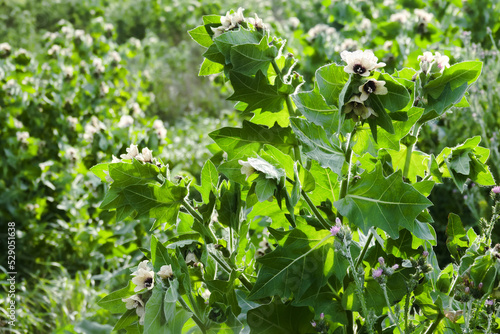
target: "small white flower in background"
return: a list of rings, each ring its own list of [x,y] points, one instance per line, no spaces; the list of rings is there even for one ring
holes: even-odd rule
[[[10,53],[11,51],[11,47],[9,43],[0,43],[0,52],[6,52]]]
[[[166,279],[169,278],[173,276],[173,271],[171,265],[163,265],[160,269],[161,270],[157,273],[162,279]]]
[[[246,180],[256,171],[251,165],[248,161],[238,160],[238,163],[243,166],[241,168],[241,173],[245,175],[246,175]]]
[[[98,58],[94,58],[92,62],[92,66],[96,69],[93,71],[97,74],[101,74],[105,72],[105,68],[103,64],[102,59]]]
[[[112,163],[117,163],[121,162],[121,159],[118,159],[116,156],[112,155]]]
[[[109,55],[113,63],[117,64],[121,61],[121,57],[119,53],[115,51],[112,51]]]
[[[290,17],[289,20],[290,25],[293,29],[297,29],[300,24],[300,20],[296,17]]]
[[[325,24],[321,23],[320,23],[311,28],[308,32],[309,37],[308,40],[312,40],[316,38],[321,34],[323,34],[327,36],[336,34],[336,29]]]
[[[420,22],[427,23],[431,21],[433,17],[433,14],[426,11],[422,9],[415,9],[414,12],[415,14],[418,18]]]
[[[74,37],[77,38],[81,38],[85,36],[85,32],[84,31],[80,29],[76,29],[74,32]]]
[[[153,128],[156,129],[164,128],[163,120],[162,122],[160,119],[156,119],[153,124]]]
[[[266,25],[263,23],[262,19],[259,18],[257,14],[255,14],[255,18],[248,18],[248,22],[253,25],[256,29],[262,30],[266,29]]]
[[[408,11],[404,10],[403,11],[396,13],[395,13],[391,15],[389,20],[392,22],[399,22],[403,24],[407,22],[411,16],[411,15]]]
[[[30,136],[28,132],[24,131],[20,132],[16,132],[17,141],[23,144],[27,144],[28,143],[28,139]]]
[[[371,71],[378,68],[384,67],[386,63],[377,63],[378,59],[371,50],[366,50],[364,51],[358,50],[354,52],[342,51],[341,57],[347,64],[344,68],[344,72],[352,74],[357,74],[361,76],[369,76]]]
[[[100,95],[102,97],[103,97],[107,94],[109,93],[109,87],[105,82],[101,82],[99,89]]]
[[[132,282],[137,286],[134,288],[134,292],[137,292],[141,290],[147,288],[145,289],[151,290],[154,286],[154,271],[150,270],[148,266],[148,259],[140,263],[137,270],[130,275],[133,275]]]
[[[186,256],[185,260],[186,264],[194,263],[198,262],[198,260],[196,256],[193,252],[189,252]]]
[[[23,127],[23,123],[17,119],[15,118],[13,118],[13,121],[14,127],[19,129]]]
[[[359,26],[359,29],[364,31],[370,29],[371,27],[371,21],[369,19],[365,18],[363,18]]]
[[[373,109],[364,105],[363,101],[361,101],[360,96],[356,95],[354,95],[348,102],[344,107],[344,114],[348,114],[352,112],[355,114],[351,115],[350,115],[355,121],[359,121],[359,118],[364,119],[362,120],[366,119],[372,115],[378,116],[374,111]]]
[[[77,150],[75,148],[71,147],[69,148],[68,148],[66,152],[68,159],[73,160],[71,161],[76,161],[77,159]]]
[[[343,40],[339,47],[336,46],[335,49],[337,52],[341,50],[354,51],[356,51],[358,48],[358,42],[350,38],[346,38],[348,39]]]
[[[126,303],[126,308],[130,310],[135,308],[136,309],[136,313],[139,317],[139,322],[142,326],[144,324],[145,310],[145,306],[141,296],[139,295],[134,295],[128,298],[122,299],[122,301]]]
[[[387,51],[388,51],[392,48],[393,44],[393,42],[391,41],[386,41],[385,43],[384,41],[383,49]]]
[[[105,23],[107,24],[104,24],[104,30],[108,32],[113,30],[114,28],[113,24],[109,23]]]
[[[62,47],[56,44],[54,45],[52,45],[50,49],[47,52],[48,55],[53,56],[51,55],[56,55],[60,52],[61,48]]]
[[[138,146],[133,144],[131,144],[129,148],[126,149],[127,154],[124,154],[120,155],[120,157],[121,159],[130,160],[136,157],[139,153]]]
[[[167,131],[162,121],[158,119],[154,121],[153,125],[153,129],[154,129],[156,134],[160,140],[164,139],[166,137],[167,133]]]
[[[140,105],[136,102],[134,102],[131,107],[131,111],[134,116],[137,117],[142,117],[144,116],[144,112],[143,111],[140,107]]]
[[[72,116],[68,116],[67,120],[70,126],[70,127],[74,129],[78,123],[78,119]]]
[[[389,92],[385,86],[386,82],[384,81],[378,81],[374,79],[369,79],[369,80],[365,82],[362,86],[359,87],[359,92],[361,93],[360,100],[362,101],[366,101],[370,95],[370,94],[381,95],[385,95]]]
[[[201,296],[203,299],[208,300],[210,298],[211,294],[211,292],[207,289],[206,289],[202,292]]]
[[[63,66],[62,70],[64,75],[65,79],[71,79],[73,76],[73,67],[71,66]]]
[[[125,128],[129,127],[134,124],[134,119],[129,115],[125,115],[121,116],[119,123],[116,125],[121,128]]]

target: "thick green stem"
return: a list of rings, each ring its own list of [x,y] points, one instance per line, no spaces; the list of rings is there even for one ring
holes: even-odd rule
[[[385,283],[383,285],[381,284],[382,289],[384,294],[385,301],[388,308],[388,315],[391,321],[396,324],[397,327],[400,333],[402,334],[404,333],[402,329],[400,328],[399,323],[399,318],[398,320],[392,311],[392,308],[390,302],[387,292],[387,287]]]
[[[414,142],[408,146],[407,147],[405,162],[403,173],[404,178],[406,179],[408,178],[411,162],[411,158],[415,144],[418,133],[421,125],[417,122],[412,128],[410,135],[414,137],[415,137],[415,142]]]
[[[214,233],[210,227],[204,224],[204,221],[202,216],[188,203],[186,199],[183,199],[182,204],[189,213],[194,217],[196,221],[200,223],[199,225],[202,230],[205,231],[205,235],[209,238],[209,242],[214,244],[217,243],[217,238]]]
[[[432,322],[431,324],[423,334],[430,334],[434,333],[439,324],[444,317],[444,315],[440,313],[437,318],[437,319]]]
[[[344,329],[344,333],[347,334],[354,334],[354,316],[352,311],[348,310],[346,310],[346,312],[348,323],[346,327]]]
[[[192,318],[194,321],[198,326],[202,332],[202,333],[206,333],[207,329],[206,327],[196,314],[195,314],[187,304],[182,297],[179,296],[178,300],[182,307],[187,311],[191,313],[192,313]]]
[[[330,225],[328,223],[324,218],[316,207],[312,202],[312,201],[304,190],[301,190],[301,194],[304,199],[316,217],[320,222],[322,226],[326,229],[330,229]],[[286,179],[289,183],[294,184],[296,182],[288,177]]]
[[[212,257],[222,268],[225,271],[229,274],[231,273],[232,269],[229,264],[224,261],[217,256],[212,255]],[[238,278],[245,288],[250,291],[253,289],[253,285],[243,273],[242,272]]]
[[[281,71],[278,66],[275,60],[276,59],[272,59],[271,64],[272,65],[274,70],[276,73],[276,75],[281,77]]]
[[[357,128],[357,123],[349,136],[346,147],[345,159],[348,166],[347,175],[346,177],[342,179],[340,187],[340,191],[339,200],[344,198],[346,196],[350,179],[351,173],[351,165],[352,153],[351,142],[356,132]],[[340,218],[342,219],[342,218],[339,213]]]
[[[366,241],[361,253],[358,258],[356,262],[356,268],[361,264],[368,249],[372,239],[373,239],[373,234],[371,230],[370,228],[368,238]]]

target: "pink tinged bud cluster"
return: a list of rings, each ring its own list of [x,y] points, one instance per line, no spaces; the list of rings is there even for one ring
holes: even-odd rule
[[[492,188],[492,192],[496,194],[499,194],[500,192],[500,186],[496,186]]]
[[[331,227],[330,232],[332,236],[336,236],[341,229],[342,224],[339,218],[337,216],[336,220],[336,224],[335,225]]]
[[[372,274],[373,278],[377,278],[381,277],[383,273],[383,269],[381,268],[377,268],[379,269],[373,269]]]

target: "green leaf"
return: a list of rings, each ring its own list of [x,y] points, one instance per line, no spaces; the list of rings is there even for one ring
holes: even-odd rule
[[[126,287],[119,290],[113,292],[101,299],[97,304],[101,307],[113,313],[122,313],[126,312],[125,302],[121,300],[131,296],[135,294],[134,289],[134,285],[129,281]]]
[[[114,331],[118,331],[120,329],[124,329],[129,326],[133,324],[134,322],[138,322],[138,316],[136,313],[136,309],[134,308],[135,309],[128,310],[124,313],[122,315],[118,321],[115,325],[113,329]]]
[[[463,97],[468,87],[467,83],[465,83],[454,90],[452,90],[450,85],[448,82],[442,91],[440,96],[436,99],[431,96],[428,96],[428,102],[423,114],[420,120],[421,123],[428,121],[440,116],[447,110],[455,104],[459,103]]]
[[[260,150],[264,144],[272,145],[286,153],[290,152],[291,148],[296,144],[295,138],[291,131],[291,128],[283,128],[278,125],[269,128],[266,126],[254,124],[247,121],[243,121],[243,128],[235,128],[227,127],[219,129],[209,134],[209,135],[223,151],[228,152],[228,160],[238,159],[245,156],[252,156]]]
[[[380,228],[388,233],[391,238],[397,239],[399,236],[399,228],[413,229],[414,221],[421,211],[432,204],[429,200],[410,185],[403,182],[401,170],[396,172],[386,178],[383,174],[381,163],[378,162],[373,172],[369,173],[365,171],[357,182],[349,187],[346,197],[333,203],[333,204],[343,216],[347,217],[350,223],[354,224],[361,228],[365,234],[373,226]]]
[[[330,64],[319,68],[316,72],[315,76],[318,89],[320,93],[324,98],[327,104],[338,107],[339,105],[339,95],[342,90],[349,79],[349,74],[344,71],[344,66],[334,64]]]
[[[207,76],[209,75],[221,73],[223,71],[224,67],[223,65],[219,64],[208,59],[204,59],[204,60],[200,68],[200,70],[198,74],[200,76]]]
[[[315,182],[315,189],[309,195],[312,202],[317,206],[328,199],[332,201],[336,201],[339,197],[340,189],[340,182],[337,175],[328,168],[322,168],[317,161],[312,161],[310,171],[313,176],[314,174]]]
[[[413,248],[412,245],[413,236],[411,232],[403,228],[399,233],[398,239],[387,239],[386,244],[386,252],[392,254],[397,257],[406,259],[417,255],[421,253],[421,252]]]
[[[145,306],[144,333],[145,334],[165,333],[165,334],[169,333],[167,322],[163,309],[163,305],[164,293],[163,289],[158,284],[152,289],[152,294]]]
[[[222,225],[230,227],[238,233],[240,226],[241,200],[241,194],[240,185],[234,182],[230,182],[228,187],[225,183],[221,186],[220,207],[217,208],[218,218],[219,221]]]
[[[208,159],[202,169],[201,178],[201,186],[193,186],[199,191],[203,198],[203,202],[208,203],[209,201],[210,192],[217,193],[217,188],[219,177],[216,166]]]
[[[389,112],[396,112],[403,109],[410,101],[410,95],[407,89],[388,74],[378,73],[377,80],[385,81],[385,86],[388,90],[388,94],[382,95],[370,94],[368,100],[370,104],[375,101],[379,104],[383,105],[385,109],[389,110]]]
[[[295,300],[300,300],[309,289],[319,291],[333,273],[334,258],[333,249],[333,239],[329,231],[323,230],[317,231],[311,226],[301,224],[291,231],[287,232],[274,251],[258,259],[262,266],[254,286],[248,298],[254,300],[277,295],[283,298],[289,298],[293,293]]]
[[[208,33],[206,25],[202,25],[193,29],[188,31],[188,32],[192,39],[200,45],[204,47],[211,47],[209,46],[213,44],[212,36]]]
[[[482,70],[482,62],[478,61],[466,61],[455,64],[444,70],[441,76],[436,79],[429,82],[424,86],[424,91],[429,94],[432,98],[436,99],[440,96],[447,85],[449,84],[452,92],[465,84],[466,87],[476,81]]]
[[[423,152],[414,150],[411,153],[410,165],[408,174],[408,178],[411,183],[415,183],[417,179],[417,175],[423,178],[426,174],[429,156]],[[400,151],[388,150],[386,151],[391,155],[392,159],[392,165],[395,170],[404,170],[406,162],[406,158],[407,152],[409,148],[404,145],[400,145]]]
[[[460,218],[457,214],[450,213],[448,217],[448,223],[446,228],[446,232],[447,238],[446,243],[447,247],[454,259],[458,262],[463,254],[460,254],[461,247],[463,251],[469,246],[469,242],[468,242],[465,229],[464,229]]]
[[[261,109],[261,112],[269,111],[270,112],[280,112],[283,108],[283,104],[285,100],[285,96],[278,92],[278,86],[269,84],[268,79],[262,71],[258,71],[254,77],[251,77],[232,70],[228,73],[235,92],[227,99],[231,101],[241,101],[248,104],[244,112],[249,112],[257,109]]]
[[[102,163],[96,165],[91,168],[90,167],[90,171],[94,173],[96,176],[100,178],[102,182],[108,182],[108,180],[106,178],[108,174],[107,173],[109,169],[109,163]]]
[[[266,38],[263,38],[260,44],[243,44],[232,47],[230,52],[231,62],[234,71],[247,75],[253,75],[260,71],[267,73],[268,68],[272,60],[274,60],[278,53],[276,46],[269,46]]]
[[[312,159],[320,163],[321,166],[325,168],[329,168],[338,175],[342,175],[342,171],[345,161],[345,157],[339,142],[335,137],[329,138],[323,128],[318,126],[303,119],[297,118],[291,118],[290,121],[295,134],[299,140],[303,145],[303,153]]]
[[[311,321],[313,320],[314,314],[310,311],[308,307],[295,307],[291,305],[283,304],[280,299],[275,299],[272,303],[258,307],[247,312],[247,322],[250,328],[250,334],[297,334],[310,332],[311,328]]]
[[[137,218],[156,218],[156,221],[152,228],[153,229],[163,223],[175,224],[178,212],[183,199],[187,196],[187,189],[182,186],[176,186],[166,179],[163,184],[159,185],[157,176],[159,171],[156,166],[149,164],[142,164],[134,160],[133,164],[123,163],[110,164],[109,172],[114,181],[111,185],[109,190],[101,204],[101,208],[109,210],[113,209],[117,209],[117,216],[123,218],[135,211],[137,212]]]
[[[230,55],[232,47],[243,44],[254,44],[258,45],[263,38],[262,34],[256,31],[252,31],[244,29],[240,27],[240,29],[236,30],[228,31],[214,39],[214,41],[220,51],[224,56],[226,60],[226,64],[230,64],[231,57]]]

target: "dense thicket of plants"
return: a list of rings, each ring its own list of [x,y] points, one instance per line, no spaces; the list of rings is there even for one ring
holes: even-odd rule
[[[2,2],[0,58],[0,136],[2,145],[0,221],[17,223],[18,321],[12,332],[109,332],[113,327],[145,332],[217,331],[284,332],[331,332],[351,329],[396,332],[492,331],[499,325],[494,315],[497,279],[496,195],[490,190],[499,176],[497,85],[500,71],[496,41],[500,38],[499,6],[490,1],[383,1],[363,2],[325,1],[272,3],[250,2],[246,11],[220,17],[227,8],[239,8],[237,3],[146,1],[43,1]],[[364,73],[353,67],[356,59],[369,68]],[[207,48],[200,68],[200,49],[193,40]],[[96,302],[110,292],[131,282],[127,287]],[[373,49],[374,54],[342,53]],[[8,310],[2,306],[2,317],[8,320]],[[268,323],[287,323],[282,329]]]

